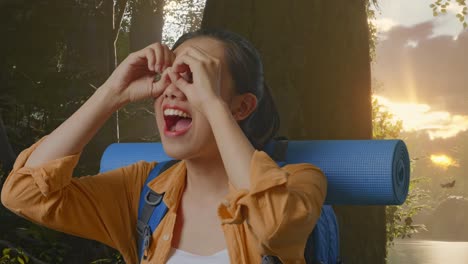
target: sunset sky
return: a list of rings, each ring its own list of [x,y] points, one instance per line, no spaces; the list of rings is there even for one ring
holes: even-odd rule
[[[375,92],[379,97],[379,101],[386,106],[398,118],[402,120],[405,131],[425,131],[430,139],[455,137],[461,133],[468,131],[468,30],[463,30],[462,24],[457,20],[456,15],[462,9],[455,3],[450,5],[447,14],[434,17],[429,6],[434,1],[430,0],[381,0],[379,5],[380,9],[374,22],[379,30],[379,40],[376,52],[377,56],[376,61],[373,65],[373,79]]]
[[[413,184],[413,190],[422,189],[428,192],[429,198],[419,202],[431,204],[436,208],[454,200],[464,199],[468,202],[468,174],[466,169],[468,165],[468,29],[463,30],[462,24],[455,16],[460,10],[456,3],[449,6],[447,14],[434,17],[432,9],[428,6],[436,0],[379,0],[380,9],[375,21],[379,31],[379,39],[376,49],[376,58],[372,65],[373,88],[378,101],[385,106],[397,118],[403,121],[403,133],[399,136],[407,145],[412,162],[411,179],[419,178],[424,180]],[[464,211],[454,210],[442,217],[430,209],[424,209],[412,218],[415,224],[426,224],[441,218],[452,219],[467,219]],[[449,226],[436,225],[431,227],[428,233],[424,232],[413,235],[413,239],[432,239],[430,234],[448,233]],[[445,259],[451,255],[444,250]]]

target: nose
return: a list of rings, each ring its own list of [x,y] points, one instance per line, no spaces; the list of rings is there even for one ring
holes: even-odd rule
[[[183,101],[187,100],[187,99],[184,93],[173,83],[172,83],[165,89],[163,94],[165,99],[170,99],[174,100],[177,99]]]

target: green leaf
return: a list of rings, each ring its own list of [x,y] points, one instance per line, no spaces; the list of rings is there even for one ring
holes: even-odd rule
[[[439,15],[438,14],[437,12],[433,12],[433,16],[435,17]]]
[[[463,27],[465,30],[468,26],[468,23],[466,22],[463,23]]]
[[[441,11],[443,13],[447,13],[446,9],[444,8],[442,8]]]
[[[9,254],[11,250],[11,248],[5,248],[5,250],[4,248],[2,252],[3,254],[4,255],[9,255]]]
[[[436,6],[433,4],[430,5],[431,8],[435,8]]]
[[[24,260],[22,258],[18,257],[17,256],[17,261],[21,264],[25,264]]]

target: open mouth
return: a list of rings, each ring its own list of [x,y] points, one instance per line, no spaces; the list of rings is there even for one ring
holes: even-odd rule
[[[179,109],[169,108],[164,109],[164,116],[165,124],[164,131],[167,136],[178,136],[183,134],[189,130],[192,124],[192,117],[188,113],[183,111]]]

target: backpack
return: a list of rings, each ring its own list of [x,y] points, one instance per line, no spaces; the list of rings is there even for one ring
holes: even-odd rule
[[[138,237],[137,246],[140,260],[142,259],[144,251],[148,248],[151,242],[151,236],[154,231],[162,220],[168,209],[162,200],[165,193],[159,194],[151,190],[147,185],[151,181],[163,172],[179,161],[177,160],[169,160],[157,164],[151,171],[141,191],[138,211],[137,230]],[[331,205],[323,205],[320,216],[312,232],[309,236],[305,247],[304,256],[307,264],[344,264],[339,256],[339,231],[336,216]],[[285,160],[287,151],[287,140],[283,139],[273,141],[271,151],[267,151],[280,167],[286,164]],[[262,256],[262,264],[281,264],[281,262],[276,256]]]

